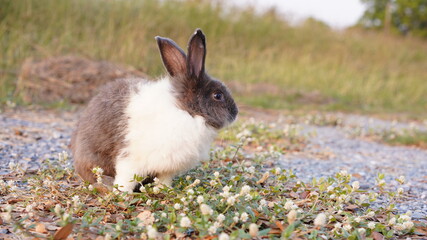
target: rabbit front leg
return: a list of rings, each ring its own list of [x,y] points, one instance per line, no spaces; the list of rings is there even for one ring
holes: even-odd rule
[[[168,187],[172,187],[172,180],[174,176],[174,174],[166,173],[164,173],[157,176],[157,179],[158,177],[160,183]]]
[[[118,188],[120,191],[127,192],[131,193],[135,187],[137,183],[138,182],[134,181],[134,176],[139,173],[135,172],[135,168],[132,164],[127,161],[118,161],[116,165],[116,175],[114,181],[114,185],[118,185]]]

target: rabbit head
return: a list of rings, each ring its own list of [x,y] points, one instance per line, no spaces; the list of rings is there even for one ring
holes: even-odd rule
[[[201,30],[197,29],[190,39],[188,45],[188,55],[171,39],[160,37],[156,37],[163,63],[171,78],[174,93],[178,101],[179,107],[193,116],[198,115],[204,117],[207,124],[216,129],[219,129],[226,126],[235,120],[238,112],[238,109],[227,87],[221,82],[208,75],[205,70],[206,44],[206,40],[205,36]]]

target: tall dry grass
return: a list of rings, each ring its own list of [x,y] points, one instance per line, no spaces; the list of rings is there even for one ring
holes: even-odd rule
[[[0,0],[0,51],[1,55],[0,70],[0,97],[3,102],[8,98],[20,99],[13,95],[17,71],[25,58],[30,57],[40,58],[54,55],[75,54],[132,65],[155,77],[164,73],[153,36],[159,35],[170,37],[183,47],[194,29],[198,27],[203,29],[208,38],[207,68],[211,74],[237,86],[237,97],[240,102],[267,107],[299,107],[306,105],[329,109],[398,112],[421,114],[427,111],[427,43],[417,39],[394,37],[355,29],[344,32],[334,32],[316,21],[309,21],[297,27],[291,27],[272,11],[259,15],[252,9],[229,9],[220,1],[195,0],[189,1],[159,0],[90,0]],[[311,95],[318,96],[311,100]]]

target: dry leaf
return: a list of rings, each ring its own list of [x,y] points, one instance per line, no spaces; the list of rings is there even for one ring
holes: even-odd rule
[[[44,226],[48,229],[47,230],[51,231],[55,231],[59,229],[60,227],[57,226],[52,224],[47,224]]]
[[[35,231],[39,233],[43,233],[44,234],[48,233],[48,232],[44,224],[42,223],[37,223],[35,227]]]
[[[154,218],[153,214],[149,211],[147,210],[138,214],[136,218],[140,220],[138,226],[146,226],[151,225],[153,224],[155,219]]]
[[[6,202],[8,202],[8,204],[13,204],[24,201],[24,199],[10,199]]]
[[[269,232],[269,234],[276,235],[280,235],[282,232],[282,230],[276,228],[272,228]]]
[[[269,176],[269,172],[265,172],[261,179],[260,178],[257,182],[257,184],[261,184],[265,182],[268,178]]]
[[[276,221],[275,224],[282,232],[284,229],[284,228],[280,221]]]
[[[102,195],[104,195],[108,193],[109,191],[108,187],[105,185],[101,183],[94,183],[93,185],[94,189],[95,189]]]
[[[71,233],[73,229],[74,225],[73,223],[68,223],[68,224],[58,230],[54,235],[54,240],[66,240],[67,238]]]
[[[356,205],[349,205],[345,207],[345,210],[354,211],[360,207]]]
[[[305,191],[301,193],[300,193],[299,197],[301,198],[299,199],[307,199],[305,198],[309,197],[310,191]]]
[[[299,197],[300,196],[296,193],[292,191],[292,193],[291,191],[289,195],[293,198],[298,199]]]
[[[380,233],[376,232],[372,232],[372,236],[374,240],[384,240],[384,236]]]

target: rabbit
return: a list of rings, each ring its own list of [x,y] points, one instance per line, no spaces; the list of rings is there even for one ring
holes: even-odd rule
[[[116,80],[107,84],[99,90],[82,113],[71,139],[71,148],[74,158],[75,170],[82,179],[91,183],[96,182],[96,178],[92,172],[92,168],[99,167],[103,169],[103,174],[114,178],[114,183],[122,191],[131,192],[137,188],[137,183],[133,180],[135,175],[152,179],[156,177],[164,185],[171,186],[173,178],[195,167],[200,161],[209,159],[210,147],[219,129],[226,127],[236,119],[238,112],[238,108],[228,89],[222,82],[211,77],[205,72],[206,43],[205,34],[198,28],[189,40],[187,55],[173,40],[157,36],[156,39],[163,64],[168,74],[156,81],[136,78]]]

